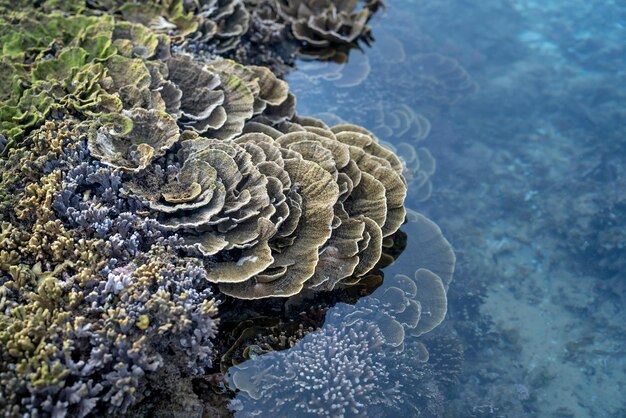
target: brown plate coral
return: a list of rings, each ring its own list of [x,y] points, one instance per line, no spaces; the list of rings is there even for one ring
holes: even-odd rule
[[[178,0],[135,2],[108,0],[27,2],[20,6],[0,1],[0,80],[0,383],[0,411],[7,416],[58,416],[147,415],[168,409],[172,415],[202,411],[195,385],[233,356],[227,345],[239,347],[249,359],[262,353],[251,344],[217,341],[221,306],[232,308],[227,317],[243,335],[250,328],[249,318],[267,316],[281,348],[295,347],[320,325],[331,305],[371,293],[384,281],[381,269],[392,263],[404,236],[399,230],[406,221],[407,168],[428,165],[425,150],[403,159],[369,130],[343,122],[329,126],[319,119],[296,115],[296,96],[268,67],[242,64],[221,55],[234,50],[249,29],[249,15],[287,21],[297,40],[337,56],[340,50],[371,39],[368,21],[379,2],[279,1],[253,6],[238,0]],[[453,255],[435,225],[419,217],[406,224],[428,242],[420,249],[420,266],[387,279],[370,301],[378,307],[356,305],[342,316],[347,351],[375,342],[398,354],[409,344],[421,353],[418,363],[427,359],[427,348],[407,338],[416,338],[437,326],[446,314],[446,293],[454,265]],[[310,326],[285,327],[276,313],[305,308],[316,317]],[[356,86],[368,76],[366,55],[362,70],[339,82]],[[404,129],[404,113],[380,121],[394,129]],[[164,407],[158,399],[178,398],[180,402]],[[251,394],[245,383],[240,370],[237,386]],[[322,306],[305,305],[312,299]]]
[[[275,0],[279,15],[289,24],[294,37],[302,43],[300,50],[301,55],[324,59],[341,59],[350,48],[356,47],[357,41],[362,40],[369,43],[372,39],[371,30],[367,23],[381,3],[377,1],[369,2],[364,5],[359,5],[359,0],[343,0],[339,1],[325,0]]]
[[[185,241],[184,248],[190,253],[202,256],[208,268],[210,280],[218,283],[222,293],[249,299],[274,296],[292,296],[305,286],[330,289],[347,277],[366,275],[380,259],[383,238],[393,234],[404,220],[403,202],[406,191],[401,162],[392,152],[381,146],[373,135],[351,125],[340,125],[331,129],[315,119],[294,119],[301,122],[282,122],[276,126],[290,131],[285,133],[259,122],[249,124],[246,132],[232,140],[206,139],[191,131],[183,131],[176,154],[167,159],[168,168],[155,163],[144,172],[130,178],[125,185],[129,195],[145,203],[163,230],[175,232]]]

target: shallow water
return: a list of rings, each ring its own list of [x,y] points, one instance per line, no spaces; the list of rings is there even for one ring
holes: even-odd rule
[[[384,281],[377,270],[334,292],[304,291],[290,298],[256,302],[220,297],[220,334],[212,346],[212,316],[197,322],[206,326],[186,329],[205,342],[205,349],[218,354],[193,370],[193,377],[173,375],[164,392],[180,395],[171,405],[148,388],[142,394],[161,416],[176,416],[189,406],[188,416],[234,416],[501,417],[626,417],[626,351],[625,347],[626,265],[626,109],[626,6],[619,2],[504,0],[389,0],[387,8],[372,18],[374,42],[351,51],[347,64],[300,60],[286,78],[298,99],[298,114],[317,117],[332,125],[345,122],[365,126],[405,160],[408,217],[400,232],[371,247],[383,247]],[[73,405],[47,403],[42,410],[62,415],[84,401],[86,413],[94,407],[99,384],[90,392],[79,385],[62,389]],[[108,275],[104,292],[117,294],[130,283],[136,268],[125,272],[111,265],[97,274]],[[63,359],[73,367],[74,377],[63,384],[89,376],[89,367],[63,347]],[[330,244],[321,263],[343,269],[350,259]],[[116,370],[108,375],[110,386],[126,389]],[[357,241],[360,253],[374,239],[364,233]],[[100,202],[89,187],[78,202]],[[167,288],[189,309],[188,294]],[[135,321],[142,332],[151,324],[146,314]],[[206,285],[194,300],[206,300],[212,293]],[[120,343],[115,350],[130,358],[133,352]],[[38,405],[33,398],[22,397],[20,406]],[[198,55],[208,52],[193,45],[189,50]],[[130,403],[136,387],[130,384],[127,399]],[[0,295],[0,306],[6,307],[6,291]],[[318,289],[334,282],[327,276]],[[31,271],[43,275],[40,262]],[[152,326],[154,340],[164,339]],[[8,393],[0,390],[0,406]],[[151,415],[140,408],[135,411],[140,416]],[[0,133],[0,149],[7,139]],[[257,257],[241,257],[242,264]],[[173,371],[164,367],[162,377]]]
[[[427,339],[405,344],[403,352],[384,350],[385,373],[415,373],[398,392],[406,401],[405,416],[434,416],[465,417],[626,417],[624,395],[626,372],[624,310],[626,295],[626,268],[625,127],[626,74],[623,70],[626,6],[619,2],[493,0],[482,2],[444,1],[388,1],[388,10],[373,20],[375,43],[351,54],[347,65],[303,61],[288,78],[301,114],[317,115],[332,124],[342,120],[364,125],[409,157],[414,149],[421,164],[406,164],[411,186],[407,205],[436,221],[454,248],[458,265],[448,292],[447,320]],[[370,296],[361,298],[354,309],[341,303],[329,311],[325,326],[291,349],[268,356],[253,367],[295,372],[291,365],[312,364],[319,360],[313,350],[347,333],[345,317],[355,309],[376,307],[391,284],[388,280]],[[417,271],[422,247],[414,247],[409,225],[407,248],[385,272],[386,278]],[[381,394],[373,393],[364,411],[345,409],[345,415],[387,416]],[[347,400],[328,395],[318,401],[328,411],[336,411]],[[419,365],[420,341],[432,346],[430,366]],[[283,401],[298,404],[298,385],[280,390]],[[369,368],[365,353],[358,367]],[[436,159],[436,170],[425,154]],[[458,345],[464,353],[462,369]]]

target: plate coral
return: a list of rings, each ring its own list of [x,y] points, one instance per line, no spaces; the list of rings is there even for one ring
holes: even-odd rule
[[[370,20],[381,2],[193,0],[123,2],[114,0],[58,1],[13,3],[0,1],[0,152],[0,408],[5,416],[113,416],[162,414],[201,414],[209,410],[199,385],[221,366],[229,346],[221,320],[244,324],[255,314],[276,315],[278,310],[308,309],[311,299],[324,304],[316,324],[287,335],[292,351],[261,353],[255,348],[264,335],[255,335],[242,348],[248,356],[258,354],[256,362],[232,369],[230,388],[270,403],[265,412],[293,405],[315,415],[329,405],[311,401],[298,376],[316,376],[318,388],[349,384],[361,376],[344,376],[341,368],[361,370],[364,383],[360,390],[341,392],[343,413],[360,413],[365,402],[375,407],[405,405],[399,384],[386,369],[410,344],[422,356],[405,367],[422,370],[429,351],[417,338],[438,326],[445,316],[447,287],[454,271],[454,254],[437,227],[419,214],[410,214],[406,228],[428,241],[418,248],[421,268],[390,276],[368,302],[329,311],[329,327],[318,331],[331,305],[370,293],[383,282],[382,270],[401,252],[407,190],[415,180],[424,185],[423,200],[428,198],[435,161],[425,148],[398,146],[397,151],[368,129],[348,123],[329,124],[296,113],[296,97],[273,69],[289,62],[289,53],[342,61],[359,42],[372,42]],[[414,129],[419,141],[429,134],[428,120],[405,108],[382,112],[379,131],[385,136]],[[248,373],[275,360],[284,375],[302,388],[305,398],[295,400],[274,387],[285,377],[270,377],[264,386]],[[251,46],[269,32],[286,46],[274,56],[261,49],[253,58]],[[252,415],[258,406],[243,401],[230,406]],[[183,399],[177,407],[159,405],[159,396]],[[318,369],[303,369],[290,358],[318,362]],[[380,396],[369,393],[380,386],[392,388]],[[455,90],[462,81],[453,73],[450,83]],[[324,373],[328,363],[340,374]]]

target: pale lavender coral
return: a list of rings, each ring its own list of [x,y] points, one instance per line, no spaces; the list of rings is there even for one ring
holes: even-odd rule
[[[351,324],[326,325],[322,330],[307,335],[292,348],[283,352],[272,352],[243,363],[230,369],[230,378],[233,385],[242,391],[231,405],[243,416],[256,416],[261,412],[269,415],[286,416],[293,414],[300,416],[366,416],[380,410],[392,408],[402,402],[401,384],[392,379],[386,360],[384,338],[376,323],[364,320],[358,320]]]
[[[154,220],[137,215],[136,210],[142,208],[141,204],[134,199],[121,196],[122,177],[120,171],[101,165],[96,161],[83,161],[67,173],[63,181],[63,189],[54,194],[53,208],[58,217],[74,229],[79,228],[86,237],[107,239],[109,256],[119,261],[134,258],[140,251],[144,251],[165,238]],[[169,244],[178,244],[179,237],[173,236],[169,239]]]
[[[108,274],[106,284],[105,282],[104,287],[102,290],[103,295],[109,295],[107,294],[117,295],[125,288],[130,284],[132,271],[134,271],[131,265],[116,268]]]
[[[320,330],[310,333],[288,350],[279,352],[271,352],[254,357],[229,369],[228,378],[230,387],[239,390],[237,397],[231,403],[231,407],[237,411],[237,416],[247,417],[268,415],[313,417],[336,416],[351,417],[382,416],[414,416],[419,410],[420,416],[441,416],[443,398],[436,375],[429,364],[418,359],[424,345],[415,338],[407,337],[400,348],[390,345],[380,327],[386,322],[380,322],[381,317],[394,311],[375,297],[363,298],[355,305],[338,304],[328,312],[325,325]]]
[[[134,199],[124,196],[122,192],[122,173],[118,170],[103,166],[97,161],[83,161],[69,171],[63,179],[63,189],[54,194],[53,208],[58,217],[74,229],[78,228],[88,238],[102,238],[108,240],[107,255],[117,260],[109,267],[114,268],[119,262],[134,258],[142,251],[146,251],[154,244],[162,245],[165,239],[166,243],[176,248],[184,243],[176,234],[163,234],[156,220],[135,214],[138,210],[145,209],[141,203]],[[169,165],[162,173],[179,170],[176,166]],[[106,269],[103,274],[109,274]]]
[[[76,415],[80,418],[84,417],[95,408],[100,394],[103,389],[102,384],[94,384],[93,380],[89,380],[85,382],[81,381],[77,382],[73,385],[64,389],[63,388],[64,396],[70,404],[75,405]]]
[[[136,365],[131,366],[125,363],[120,362],[115,365],[113,371],[105,375],[105,380],[109,389],[102,397],[102,401],[109,403],[108,414],[118,410],[124,413],[137,399],[136,388],[140,386],[140,382],[144,375],[144,370],[140,367]],[[156,370],[157,366],[156,364],[152,371]]]
[[[83,416],[96,410],[108,414],[124,414],[130,406],[145,398],[151,389],[147,387],[147,374],[154,372],[166,363],[174,365],[188,376],[202,373],[211,366],[214,355],[213,340],[217,331],[216,311],[203,309],[203,304],[216,304],[203,267],[194,260],[186,260],[141,254],[136,263],[112,269],[105,278],[95,278],[92,290],[87,292],[83,308],[74,310],[65,327],[47,341],[58,348],[48,362],[51,367],[55,362],[70,373],[58,383],[41,388],[31,387],[26,388],[9,372],[0,371],[0,383],[4,388],[11,389],[27,409],[48,416]],[[139,267],[154,265],[147,277]],[[142,317],[146,318],[146,326],[139,326]],[[0,412],[5,401],[0,396]],[[69,276],[64,283],[71,283]]]
[[[63,180],[63,188],[55,195],[53,207],[60,218],[66,218],[72,227],[93,228],[91,224],[101,222],[111,211],[114,216],[125,210],[128,203],[124,200],[120,200],[118,196],[122,181],[120,173],[107,167],[103,167],[97,162],[82,162],[68,172]],[[99,207],[106,204],[105,208]],[[99,204],[96,208],[95,203]]]

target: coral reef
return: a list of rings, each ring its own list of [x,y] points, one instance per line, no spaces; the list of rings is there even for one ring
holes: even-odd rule
[[[236,367],[232,374],[233,385],[248,396],[239,396],[232,406],[241,410],[242,416],[253,416],[261,412],[275,414],[279,416],[295,411],[302,416],[354,416],[363,415],[366,409],[373,408],[389,407],[403,399],[398,389],[390,379],[384,363],[385,357],[382,347],[384,339],[380,330],[373,322],[357,321],[347,327],[340,325],[336,327],[327,326],[324,333],[309,334],[289,351],[270,353]],[[335,411],[328,410],[329,405],[335,405]]]
[[[160,37],[139,26],[123,23],[117,23],[110,17],[65,16],[53,13],[48,15],[19,16],[18,24],[11,22],[0,22],[0,31],[5,47],[1,58],[8,71],[3,73],[10,77],[10,88],[1,99],[0,127],[9,140],[5,147],[4,152],[31,129],[38,126],[48,118],[60,118],[69,113],[81,118],[89,118],[135,106],[159,107],[161,97],[151,97],[149,88],[151,84],[149,70],[142,64],[142,59],[157,59],[169,53],[169,44],[167,38]]]
[[[157,33],[167,35],[173,43],[185,51],[213,58],[218,56],[233,58],[243,64],[268,66],[276,74],[282,76],[294,68],[296,54],[310,58],[332,59],[338,62],[346,61],[350,49],[357,48],[360,40],[368,44],[374,40],[367,22],[382,5],[380,1],[337,1],[219,0],[178,0],[131,2],[114,0],[48,1],[42,2],[31,0],[18,6],[10,3],[0,5],[0,10],[14,11],[29,6],[48,13],[58,12],[96,16],[111,14],[120,20],[141,25]]]
[[[381,3],[377,1],[369,2],[359,8],[359,0],[334,1],[330,0],[275,0],[278,14],[289,24],[292,34],[302,45],[299,50],[300,55],[322,59],[344,60],[350,48],[356,47],[359,40],[369,43],[372,39],[371,30],[367,23]]]
[[[245,4],[250,13],[249,29],[243,36],[235,49],[228,54],[228,56],[243,64],[250,65],[260,65],[268,67],[276,75],[282,78],[295,68],[296,48],[289,40],[287,27],[278,14],[276,4],[273,0],[248,1]]]
[[[211,52],[217,54],[222,54],[236,46],[242,35],[248,30],[249,14],[241,0],[172,0],[164,2],[155,1],[136,3],[121,2],[117,10],[125,20],[143,24],[158,32],[166,33],[173,38],[175,42],[181,42],[189,40],[201,44],[206,48],[210,48]],[[111,11],[109,5],[106,10]]]
[[[246,133],[231,141],[202,138],[192,131],[184,131],[175,156],[154,164],[141,174],[130,178],[124,187],[129,194],[147,205],[163,230],[175,232],[185,240],[184,249],[203,257],[210,271],[210,280],[219,284],[223,293],[243,298],[256,298],[272,296],[290,296],[300,291],[304,285],[332,290],[343,278],[364,276],[380,259],[383,238],[393,234],[404,220],[403,202],[406,186],[401,176],[402,164],[392,152],[382,147],[373,135],[352,125],[339,125],[331,129],[314,119],[295,119],[301,123],[284,121],[274,126],[290,131],[285,134],[265,124],[254,122],[246,126]],[[339,270],[335,262],[342,259]],[[262,115],[260,120],[270,119]]]
[[[368,58],[364,53],[359,54],[362,44],[370,45],[374,39],[368,22],[384,3],[377,0],[372,1],[298,0],[249,0],[245,2],[250,14],[250,23],[248,31],[234,51],[227,55],[241,63],[268,66],[276,74],[283,77],[293,70],[307,65],[309,60],[317,60],[327,78],[337,74],[336,67],[327,67],[327,62],[346,63],[349,58],[362,64],[354,79],[349,75],[344,76],[342,81],[338,81],[338,85],[343,86],[356,85],[365,79],[369,71]],[[296,57],[304,59],[299,61],[296,67]]]
[[[407,200],[419,203],[424,202],[430,198],[433,186],[431,180],[436,170],[436,161],[428,149],[419,144],[428,137],[431,127],[429,120],[425,117],[416,113],[406,105],[393,106],[390,111],[380,102],[372,116],[375,125],[371,131],[381,138],[385,138],[382,144],[391,150],[399,157],[403,164],[403,176],[407,183]],[[343,124],[348,123],[338,116],[328,112],[324,112],[316,115],[327,124]]]
[[[232,49],[238,44],[242,35],[248,30],[249,18],[249,13],[242,0],[151,0],[139,2],[129,2],[117,0],[82,0],[77,2],[59,1],[48,1],[39,7],[47,11],[58,11],[96,15],[111,14],[122,20],[144,26],[155,32],[168,35],[174,43],[179,44],[193,42],[199,45],[215,54],[223,54]]]
[[[441,339],[432,345],[435,347],[433,361],[429,363],[430,352],[420,337],[436,328],[444,318],[447,309],[446,290],[454,271],[454,255],[449,244],[436,226],[421,215],[412,215],[408,225],[416,233],[406,249],[418,255],[418,263],[412,263],[412,267],[417,270],[413,278],[400,274],[387,278],[384,283],[372,296],[360,300],[354,305],[340,304],[330,309],[323,327],[319,331],[310,332],[286,351],[272,351],[258,350],[245,361],[228,369],[227,380],[230,387],[239,391],[231,406],[243,416],[255,416],[261,413],[271,413],[282,416],[293,410],[304,416],[380,416],[389,414],[441,416],[442,398],[438,384],[448,384],[456,379],[462,365],[462,351],[453,340]]]
[[[134,214],[132,202],[125,203],[119,194],[120,174],[91,160],[86,147],[84,130],[69,121],[49,122],[26,138],[24,144],[33,146],[27,151],[14,148],[2,163],[14,168],[12,173],[3,171],[3,183],[19,193],[3,213],[7,220],[2,223],[3,240],[0,249],[2,290],[0,379],[3,389],[0,405],[8,416],[19,416],[26,410],[52,415],[62,411],[80,416],[91,413],[121,413],[150,393],[145,378],[167,362],[175,362],[187,375],[197,374],[213,362],[212,342],[216,329],[216,304],[204,269],[196,260],[179,258],[173,251],[175,240],[163,237],[151,221]]]
[[[349,324],[337,322],[337,318],[331,316],[322,331],[310,333],[288,351],[264,354],[230,369],[230,383],[241,391],[232,404],[241,416],[255,416],[260,413],[271,413],[282,416],[294,411],[304,416],[380,416],[384,410],[399,413],[440,408],[432,404],[439,402],[437,390],[432,383],[433,373],[425,361],[414,353],[424,351],[424,346],[414,341],[401,352],[391,351],[383,331],[383,326],[374,321],[353,318]],[[394,366],[403,368],[403,373],[392,372]],[[406,392],[410,387],[411,395]]]
[[[305,54],[341,60],[360,41],[372,41],[368,21],[381,3],[352,1],[252,2],[225,0],[122,2],[115,0],[51,1],[16,4],[0,1],[0,85],[0,153],[0,409],[5,416],[200,415],[204,409],[195,389],[198,380],[239,355],[252,360],[279,354],[259,355],[266,350],[293,347],[285,356],[289,361],[325,346],[319,361],[340,367],[330,383],[324,369],[308,370],[323,385],[350,384],[341,394],[345,414],[363,412],[364,406],[439,409],[437,385],[423,385],[424,397],[408,402],[400,390],[402,384],[389,372],[391,358],[401,359],[420,382],[437,376],[426,364],[428,349],[416,339],[439,325],[447,311],[447,289],[454,267],[454,255],[434,223],[411,213],[407,227],[421,237],[420,263],[409,268],[410,276],[392,275],[366,304],[340,305],[329,315],[336,327],[316,332],[331,304],[369,293],[383,282],[381,268],[392,262],[405,236],[398,231],[406,219],[407,172],[419,172],[425,185],[435,169],[427,151],[419,149],[403,160],[373,133],[357,125],[338,123],[331,127],[318,119],[296,115],[296,98],[286,83],[265,66],[245,65],[227,57],[260,63],[266,58],[245,55],[265,40],[293,44],[278,52],[259,51],[275,61],[294,51],[293,41],[285,40],[287,26]],[[277,308],[304,309],[308,297],[323,303],[307,307],[315,319],[308,325],[280,320],[256,345],[239,341],[216,342],[222,301],[250,308],[250,312],[229,312],[228,319],[242,322],[233,332],[249,335],[253,309],[269,315]],[[369,68],[365,57],[359,72],[337,81],[344,86],[359,86],[367,77]],[[304,413],[319,413],[324,404],[285,398],[277,407],[295,402]],[[425,121],[415,116],[411,123],[427,132]],[[381,119],[381,123],[403,131],[403,124]],[[421,354],[414,358],[402,353],[408,345]],[[285,373],[300,373],[299,368],[285,362]],[[380,397],[369,394],[372,388],[387,388]],[[161,398],[177,398],[178,402],[165,405]]]

